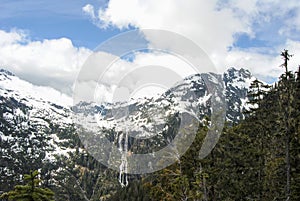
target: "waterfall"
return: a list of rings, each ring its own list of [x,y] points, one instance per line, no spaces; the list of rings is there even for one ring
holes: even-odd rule
[[[128,146],[128,134],[126,130],[124,135],[124,133],[122,133],[120,134],[119,139],[119,150],[121,153],[121,163],[119,169],[119,183],[120,183],[122,187],[126,187],[128,184],[127,170],[128,166],[127,160]]]

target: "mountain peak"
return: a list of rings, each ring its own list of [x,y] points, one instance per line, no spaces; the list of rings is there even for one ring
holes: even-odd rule
[[[230,67],[225,74],[227,74],[231,77],[236,78],[236,77],[251,78],[252,76],[251,72],[248,70],[243,68],[237,69],[234,67]]]
[[[1,74],[5,74],[9,76],[15,76],[13,73],[5,69],[0,69],[0,72]]]

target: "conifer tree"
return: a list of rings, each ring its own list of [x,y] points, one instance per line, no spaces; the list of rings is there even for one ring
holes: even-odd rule
[[[282,58],[283,58],[284,62],[281,66],[285,68],[285,73],[281,76],[280,85],[281,83],[280,98],[280,108],[283,113],[282,119],[283,119],[284,124],[285,146],[285,151],[286,173],[286,200],[290,200],[291,188],[291,170],[290,157],[290,153],[291,129],[292,125],[291,118],[291,111],[292,113],[291,103],[293,98],[291,92],[292,89],[293,75],[288,69],[288,62],[291,56],[292,57],[293,56],[288,53],[288,50],[284,50],[281,54]]]
[[[14,190],[8,192],[1,195],[0,198],[2,199],[6,199],[16,201],[54,201],[53,196],[55,195],[54,194],[51,190],[47,188],[43,188],[39,187],[39,183],[42,181],[38,178],[39,173],[36,169],[35,171],[31,171],[30,174],[25,174],[24,177],[24,181],[27,183],[24,185],[16,185],[14,189]]]
[[[200,162],[199,153],[201,146],[201,142],[204,138],[208,128],[201,126],[196,136],[194,141],[190,147],[184,155],[179,158],[177,162],[170,166],[153,174],[146,179],[143,183],[146,188],[149,192],[151,196],[152,200],[167,200],[171,201],[186,200],[199,200],[202,198],[203,194],[204,183],[201,181],[208,175],[202,170]]]

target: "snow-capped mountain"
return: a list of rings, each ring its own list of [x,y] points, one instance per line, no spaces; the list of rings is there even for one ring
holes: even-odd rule
[[[80,172],[88,166],[89,162],[77,162],[71,161],[86,158],[87,154],[80,142],[77,132],[72,120],[74,113],[77,119],[83,118],[88,121],[80,125],[89,129],[96,128],[90,125],[97,125],[96,131],[100,131],[118,146],[118,137],[124,130],[131,131],[130,145],[134,152],[137,148],[141,152],[160,149],[173,139],[176,132],[176,126],[180,121],[179,114],[186,112],[192,115],[201,122],[207,116],[212,115],[213,102],[218,102],[223,95],[225,105],[221,104],[226,114],[226,120],[230,122],[237,122],[243,118],[242,111],[247,108],[247,90],[254,79],[249,71],[242,69],[238,70],[231,68],[222,75],[210,74],[200,74],[189,76],[168,90],[159,97],[133,100],[123,103],[110,104],[106,103],[99,105],[92,103],[80,103],[73,107],[71,98],[49,87],[36,86],[19,78],[6,70],[0,70],[0,190],[8,190],[18,182],[15,178],[20,178],[20,176],[32,169],[40,169],[43,173],[45,178],[49,176],[49,185],[56,185],[58,189],[62,187],[58,180],[52,179],[61,175],[71,179],[75,177],[68,168],[71,163],[73,169]],[[213,99],[215,95],[212,86],[221,85],[223,90]],[[142,140],[134,140],[135,136]],[[147,149],[142,148],[148,143]]]
[[[223,76],[212,73],[196,74],[188,77],[175,84],[175,85],[159,96],[151,98],[142,98],[126,102],[106,103],[81,102],[73,107],[76,123],[83,129],[79,134],[83,143],[90,153],[99,160],[108,166],[118,169],[120,163],[116,163],[116,158],[120,161],[120,155],[106,157],[112,151],[110,147],[104,148],[103,144],[113,144],[118,148],[120,152],[128,152],[136,154],[153,153],[168,145],[180,133],[185,133],[192,138],[199,125],[191,122],[208,123],[218,133],[222,131],[225,120],[231,123],[236,123],[243,118],[243,112],[247,106],[247,98],[246,98],[248,87],[253,79],[250,72],[243,69],[239,70],[231,68]],[[131,171],[136,174],[135,163],[133,167],[128,166]],[[113,162],[110,161],[111,157],[115,159]],[[95,142],[100,143],[95,146]]]
[[[251,82],[253,82],[256,78],[252,76],[250,72],[247,70],[243,69],[237,70],[234,68],[229,68],[223,75],[223,79],[225,87],[226,94],[227,112],[227,121],[232,122],[237,122],[243,119],[244,117],[243,113],[244,111],[249,109],[249,106],[247,104],[248,99],[247,97],[247,93],[249,89]]]
[[[67,132],[72,130],[72,123],[70,106],[72,102],[71,98],[49,87],[36,86],[19,78],[10,72],[4,70],[0,70],[0,185],[1,190],[9,189],[21,179],[21,175],[33,169],[40,169],[46,164],[57,161],[57,157],[63,156],[68,157],[68,152],[75,152],[75,148],[74,139],[70,136],[76,134]]]
[[[19,78],[12,73],[2,69],[0,71],[0,103],[2,111],[1,116],[1,120],[16,125],[16,130],[22,131],[34,126],[34,127],[38,128],[41,133],[49,129],[51,125],[58,125],[62,126],[72,124],[70,105],[72,104],[72,99],[66,95],[61,93],[53,88],[41,86],[36,86]],[[0,129],[0,138],[11,139],[14,133],[4,133]],[[53,141],[52,145],[55,145],[55,143],[58,139],[55,135],[50,135],[54,138],[50,140]],[[59,146],[54,146],[55,150],[59,150]]]
[[[41,86],[37,86],[30,83],[19,78],[12,73],[4,69],[0,69],[0,90],[1,90],[0,94],[4,97],[9,96],[14,96],[19,102],[23,97],[24,101],[31,101],[29,104],[34,105],[41,103],[46,102],[63,106],[70,107],[72,104],[72,99],[68,96],[50,87]]]
[[[237,122],[243,118],[243,112],[247,107],[247,91],[251,83],[255,78],[251,76],[250,72],[244,69],[238,70],[231,68],[221,76],[213,73],[192,75],[177,83],[171,88],[159,96],[151,98],[142,98],[119,103],[104,103],[100,104],[82,102],[74,106],[73,110],[78,118],[78,122],[85,122],[83,126],[96,132],[102,129],[106,130],[110,130],[114,129],[115,132],[129,131],[134,136],[148,138],[164,130],[166,125],[166,120],[178,113],[187,112],[202,121],[205,116],[210,116],[212,112],[212,96],[216,96],[215,93],[219,91],[219,97],[222,108],[226,113],[226,120],[229,122]],[[83,119],[88,119],[88,123]],[[218,91],[215,90],[219,85]]]

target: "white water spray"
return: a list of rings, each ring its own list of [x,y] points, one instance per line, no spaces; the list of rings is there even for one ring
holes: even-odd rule
[[[124,135],[124,133],[122,133],[120,134],[119,139],[119,150],[121,153],[121,163],[119,169],[119,183],[120,183],[122,187],[126,187],[128,184],[128,179],[127,175],[128,165],[127,159],[128,147],[128,135],[126,130]]]

